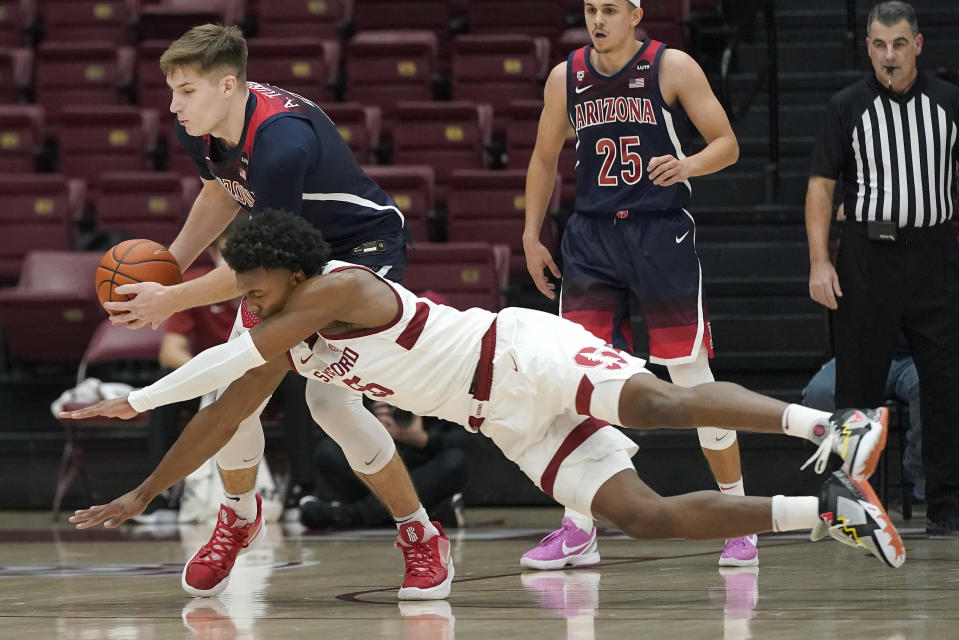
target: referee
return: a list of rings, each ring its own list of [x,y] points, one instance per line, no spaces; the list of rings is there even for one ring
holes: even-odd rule
[[[837,406],[881,406],[883,390],[899,330],[905,334],[914,355],[920,380],[923,461],[927,482],[927,533],[938,536],[959,534],[959,376],[959,247],[947,221],[952,217],[959,118],[959,87],[918,73],[915,61],[924,46],[914,9],[906,2],[877,3],[867,18],[867,49],[875,73],[836,94],[827,107],[825,125],[815,148],[807,194],[805,215],[810,255],[810,297],[836,311]],[[845,219],[836,269],[830,264],[827,246],[834,190],[841,174]]]

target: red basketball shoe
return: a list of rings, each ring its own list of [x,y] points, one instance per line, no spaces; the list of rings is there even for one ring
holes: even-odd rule
[[[441,600],[448,596],[454,574],[454,570],[450,552],[450,542],[441,525],[435,521],[431,522],[438,531],[438,535],[428,534],[421,523],[415,521],[401,525],[395,545],[403,551],[406,567],[404,582],[398,593],[399,600]]]
[[[252,548],[266,530],[263,522],[261,497],[256,494],[257,516],[256,521],[248,522],[239,518],[232,508],[221,504],[216,526],[209,541],[203,545],[185,566],[182,574],[181,583],[182,588],[191,595],[199,597],[210,597],[218,595],[228,586],[231,572],[238,556]]]

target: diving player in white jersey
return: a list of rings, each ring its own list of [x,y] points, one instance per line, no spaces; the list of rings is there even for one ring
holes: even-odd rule
[[[282,212],[265,212],[236,229],[224,252],[250,308],[263,321],[236,339],[203,352],[181,368],[148,387],[64,416],[75,419],[99,415],[129,418],[142,411],[230,384],[220,399],[194,417],[155,471],[136,489],[108,504],[77,511],[71,520],[83,529],[102,523],[110,528],[139,513],[152,497],[193,470],[230,437],[236,417],[263,400],[290,367],[321,382],[349,388],[419,414],[431,414],[460,423],[491,438],[542,490],[563,504],[607,519],[634,538],[722,539],[768,531],[813,529],[813,540],[829,535],[848,545],[867,550],[890,566],[899,567],[906,560],[903,542],[867,482],[885,443],[887,410],[847,410],[832,414],[787,404],[720,381],[686,389],[660,380],[644,369],[644,361],[609,347],[576,323],[537,311],[509,308],[495,314],[477,308],[462,312],[422,299],[360,266],[329,261],[329,249],[319,232],[303,220]],[[821,473],[831,451],[844,457],[843,468],[827,478],[819,497],[740,497],[705,491],[663,498],[640,480],[629,459],[636,446],[609,423],[634,429],[695,428],[701,424],[801,437],[821,445],[811,459]],[[448,548],[438,545],[429,551],[448,558]],[[408,540],[423,533],[411,525]]]

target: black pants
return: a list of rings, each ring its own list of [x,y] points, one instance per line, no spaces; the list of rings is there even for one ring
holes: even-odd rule
[[[468,454],[464,448],[446,447],[429,456],[422,455],[414,449],[398,445],[397,449],[408,468],[410,477],[421,502],[428,511],[447,498],[463,490],[468,479]],[[359,526],[373,526],[393,522],[392,516],[384,506],[355,475],[340,447],[330,437],[324,437],[317,443],[315,454],[316,465],[321,475],[333,493],[333,499],[353,504],[357,521],[352,524]],[[469,437],[464,430],[463,435]]]
[[[840,287],[843,293],[836,316],[837,406],[842,407],[872,407],[882,404],[884,385],[899,331],[903,332],[913,353],[919,377],[922,421],[923,460],[927,482],[928,518],[933,521],[959,523],[959,246],[948,225],[925,229],[901,229],[895,242],[869,241],[865,224],[848,221],[844,226],[837,266]]]

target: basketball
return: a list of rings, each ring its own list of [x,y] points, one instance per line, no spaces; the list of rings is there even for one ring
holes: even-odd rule
[[[131,239],[120,243],[108,250],[101,259],[96,270],[95,285],[98,297],[101,303],[129,300],[136,296],[115,293],[114,288],[126,284],[144,282],[154,282],[164,285],[173,285],[182,282],[181,270],[174,256],[160,244],[148,239]]]

